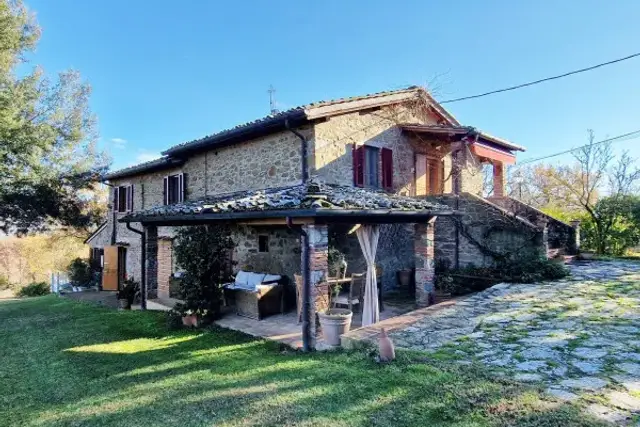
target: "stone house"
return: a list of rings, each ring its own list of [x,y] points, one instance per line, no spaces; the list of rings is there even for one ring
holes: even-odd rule
[[[103,289],[116,289],[126,276],[140,279],[145,272],[148,298],[170,297],[169,278],[177,269],[172,254],[172,240],[177,226],[227,219],[232,224],[236,247],[233,256],[239,268],[265,269],[291,277],[301,270],[300,255],[306,249],[299,230],[290,225],[319,230],[322,242],[314,249],[334,246],[346,254],[350,271],[363,271],[364,263],[356,238],[346,233],[355,223],[374,222],[382,227],[376,262],[381,267],[383,288],[394,288],[398,269],[415,269],[417,302],[427,305],[432,288],[434,266],[452,267],[486,264],[509,252],[548,251],[552,234],[555,247],[570,248],[574,229],[537,211],[519,205],[505,194],[506,166],[515,162],[515,153],[525,148],[461,124],[422,88],[411,88],[310,104],[282,112],[167,149],[159,159],[109,173],[104,182],[113,188],[108,221],[87,240],[94,257],[104,257]],[[487,166],[493,169],[493,197],[483,198],[483,169]],[[435,242],[426,262],[416,249],[426,239]],[[143,250],[139,231],[144,231],[146,239],[146,270],[142,269]],[[319,188],[329,193],[307,205]],[[321,204],[333,200],[331,216]]]

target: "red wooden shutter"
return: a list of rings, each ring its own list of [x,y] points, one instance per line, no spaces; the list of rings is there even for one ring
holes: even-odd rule
[[[382,182],[382,186],[385,190],[389,190],[389,191],[393,189],[393,161],[392,150],[387,148],[382,148],[381,151]]]
[[[163,193],[164,205],[169,205],[169,178],[170,177],[166,176],[163,179]]]
[[[364,171],[365,155],[365,151],[364,146],[356,147],[354,145],[353,154],[352,152],[353,160],[353,166],[354,186],[363,187],[364,185]]]

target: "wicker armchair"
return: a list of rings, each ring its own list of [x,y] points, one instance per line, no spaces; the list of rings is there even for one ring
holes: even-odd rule
[[[234,294],[236,313],[239,315],[260,320],[266,316],[283,312],[283,303],[284,289],[281,276],[269,275],[246,272],[241,271],[236,277],[236,282],[224,285],[225,290]]]
[[[278,314],[283,312],[283,286],[277,282],[277,284],[259,285],[255,291],[251,291],[242,289],[236,289],[235,296],[236,311],[238,315],[260,320],[266,316],[274,314]]]

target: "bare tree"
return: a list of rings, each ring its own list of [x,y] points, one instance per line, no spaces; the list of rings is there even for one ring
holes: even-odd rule
[[[621,202],[635,190],[640,176],[640,170],[634,165],[635,161],[625,151],[617,160],[610,143],[601,143],[595,142],[593,130],[589,130],[589,143],[573,153],[576,163],[575,167],[565,167],[559,168],[558,172],[552,175],[561,188],[573,195],[576,202],[589,216],[593,223],[597,253],[605,253],[607,239],[616,217],[611,215],[602,215],[596,207],[600,193],[606,194],[609,201],[614,205]]]

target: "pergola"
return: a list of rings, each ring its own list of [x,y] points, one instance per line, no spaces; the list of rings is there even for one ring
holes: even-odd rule
[[[429,140],[449,144],[449,151],[456,151],[456,148],[462,148],[462,144],[466,145],[471,153],[477,156],[483,162],[492,164],[493,170],[493,196],[498,197],[505,196],[506,176],[505,165],[515,164],[516,160],[515,151],[526,151],[523,147],[506,140],[499,138],[478,130],[472,127],[458,126],[430,125],[406,123],[401,125],[403,131],[423,136]],[[458,143],[458,147],[453,146]]]
[[[157,290],[158,226],[182,226],[221,223],[249,225],[275,225],[286,226],[300,232],[302,249],[301,268],[303,277],[302,332],[304,349],[309,350],[315,347],[316,324],[315,317],[317,310],[321,309],[321,293],[328,292],[328,285],[321,286],[318,278],[327,277],[328,229],[329,224],[360,224],[357,234],[367,265],[367,275],[363,316],[364,325],[378,321],[377,288],[374,264],[380,224],[415,223],[414,237],[416,300],[419,305],[429,305],[434,289],[434,222],[437,217],[456,214],[451,208],[427,200],[389,194],[381,191],[354,187],[331,185],[310,181],[305,183],[285,188],[251,191],[224,195],[171,205],[160,206],[130,214],[121,219],[130,229],[135,230],[130,224],[140,222],[144,230],[139,230],[144,248],[141,255],[143,268],[143,308],[145,300]]]

